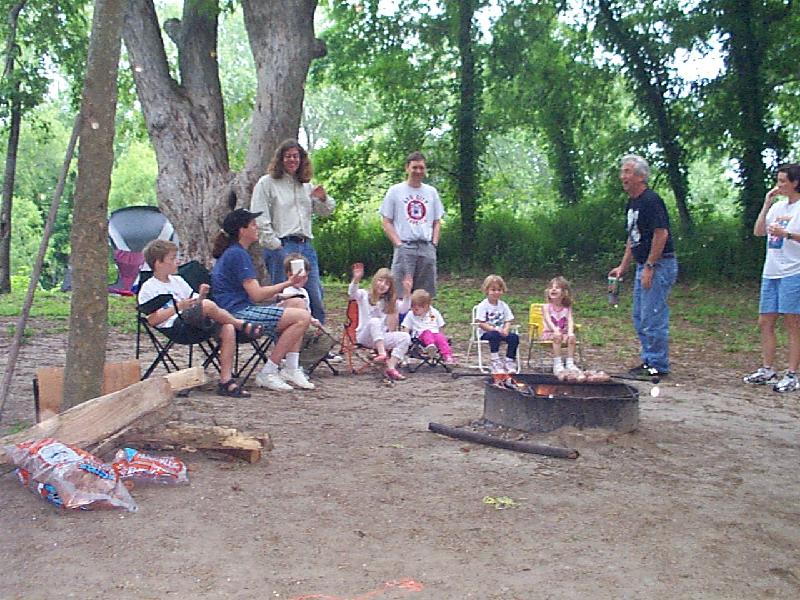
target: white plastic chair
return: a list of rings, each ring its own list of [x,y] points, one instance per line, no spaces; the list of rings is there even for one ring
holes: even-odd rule
[[[465,361],[469,368],[475,368],[485,373],[490,371],[490,367],[484,364],[484,352],[483,347],[485,344],[488,349],[488,341],[480,339],[484,331],[480,329],[477,317],[477,312],[478,304],[472,308],[470,329],[471,331]],[[470,364],[470,355],[474,346],[476,350],[477,364]],[[517,365],[517,373],[521,372],[522,366],[519,348],[516,359]],[[519,335],[519,325],[513,325],[511,331]]]

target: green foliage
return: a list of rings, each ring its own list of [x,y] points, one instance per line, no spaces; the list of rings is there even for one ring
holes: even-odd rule
[[[30,337],[43,326],[50,332],[66,331],[70,312],[70,294],[58,291],[57,289],[47,290],[39,286],[35,293],[25,337]],[[108,317],[110,326],[129,333],[134,332],[136,327],[136,298],[110,295]],[[12,293],[0,296],[0,317],[19,317],[27,293],[30,278],[20,275],[11,277]],[[9,336],[14,334],[14,325],[9,327]]]
[[[124,150],[116,162],[113,170],[109,198],[109,212],[123,207],[137,205],[157,206],[156,189],[157,166],[154,152],[149,142],[133,140]]]

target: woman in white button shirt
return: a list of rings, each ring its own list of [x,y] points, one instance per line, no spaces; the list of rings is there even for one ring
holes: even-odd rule
[[[324,324],[325,315],[317,255],[312,243],[312,219],[314,214],[328,216],[334,211],[335,200],[327,195],[323,186],[311,184],[312,168],[307,151],[295,139],[288,139],[281,143],[276,150],[267,170],[268,174],[262,176],[255,186],[251,200],[250,211],[263,213],[257,218],[260,244],[265,247],[264,258],[273,285],[286,280],[283,264],[286,255],[297,252],[308,260],[310,266],[308,281],[305,287],[309,294],[312,316]]]

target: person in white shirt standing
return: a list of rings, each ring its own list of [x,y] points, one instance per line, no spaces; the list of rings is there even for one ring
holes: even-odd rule
[[[767,193],[761,210],[754,225],[754,236],[767,236],[765,261],[763,266],[759,308],[759,326],[761,331],[762,367],[743,378],[745,383],[756,384],[774,383],[773,390],[777,392],[790,392],[800,389],[797,371],[800,364],[800,201],[800,164],[783,164],[778,168],[776,186]],[[783,315],[784,323],[789,339],[789,352],[787,370],[780,382],[774,367],[777,342],[775,328],[779,314]],[[786,200],[777,200],[777,196],[784,196]]]
[[[413,289],[423,288],[434,298],[436,294],[437,264],[437,248],[440,236],[441,220],[444,214],[443,205],[435,188],[422,182],[426,175],[426,161],[422,152],[413,152],[406,158],[405,169],[408,179],[391,187],[387,192],[381,205],[382,227],[394,248],[391,270],[398,290],[402,289],[402,281],[409,273],[413,278]]]
[[[335,200],[328,196],[323,186],[311,184],[312,166],[307,152],[295,139],[287,139],[278,146],[268,167],[268,174],[261,177],[254,188],[250,209],[252,213],[262,213],[256,220],[259,230],[259,242],[265,248],[264,258],[273,285],[285,281],[284,260],[288,254],[299,253],[309,261],[308,280],[305,287],[309,295],[312,316],[324,325],[325,313],[317,253],[313,246],[312,221],[313,215],[329,216],[335,208]]]

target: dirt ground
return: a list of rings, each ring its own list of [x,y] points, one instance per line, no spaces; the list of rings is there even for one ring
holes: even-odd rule
[[[276,448],[254,465],[183,453],[191,469],[189,487],[136,487],[133,491],[139,512],[74,512],[55,509],[19,486],[11,472],[0,475],[0,599],[247,599],[408,600],[628,598],[800,598],[800,495],[798,425],[800,394],[783,395],[741,384],[741,375],[758,357],[716,354],[711,348],[677,349],[673,375],[661,383],[659,397],[650,396],[651,384],[641,384],[640,425],[635,433],[619,435],[599,430],[561,431],[542,440],[579,449],[578,460],[555,459],[474,445],[429,433],[428,422],[458,425],[482,417],[483,380],[473,377],[454,379],[442,371],[422,371],[390,389],[371,374],[334,376],[322,368],[314,374],[315,391],[278,394],[255,389],[251,399],[232,400],[199,390],[178,401],[180,418],[187,422],[224,425],[271,434]],[[48,334],[45,327],[25,346],[0,431],[32,417],[31,376],[35,366],[63,364],[65,334]],[[588,349],[588,361],[618,372],[624,366],[609,349]],[[131,358],[131,336],[117,336],[109,350],[109,360]],[[515,506],[501,510],[483,501],[486,496],[513,498]],[[4,361],[9,340],[6,332],[0,340],[0,361]]]

